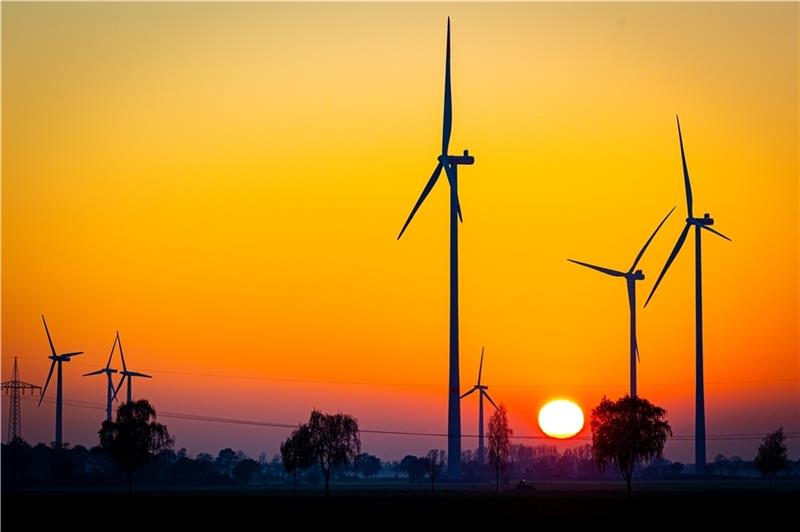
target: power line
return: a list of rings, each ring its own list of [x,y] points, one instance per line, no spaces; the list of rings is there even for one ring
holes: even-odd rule
[[[257,375],[241,375],[219,374],[192,372],[147,368],[140,370],[154,373],[201,377],[267,381],[274,382],[354,386],[418,387],[428,387],[443,388],[448,386],[447,384],[435,383],[417,383],[354,381],[273,377]],[[519,383],[509,384],[492,384],[492,388],[562,388],[566,387],[579,388],[627,388],[629,384],[616,384],[612,383],[598,384],[575,383],[533,384],[523,384]],[[759,379],[720,381],[706,381],[704,385],[749,384],[754,384],[788,382],[800,382],[800,377],[793,378]],[[656,387],[671,387],[694,386],[694,382],[680,382],[678,383],[647,383],[643,386]],[[44,363],[48,360],[33,357],[22,356],[18,358]],[[76,365],[87,367],[95,367],[91,364],[72,361]]]
[[[158,411],[159,417],[191,421],[239,425],[255,426],[271,428],[294,429],[298,427],[299,423],[295,424],[226,417],[208,416],[186,413],[166,411]],[[389,429],[360,429],[360,433],[381,435],[425,437],[447,437],[447,433],[393,430]],[[725,434],[707,435],[708,441],[763,440],[764,434]],[[73,407],[95,410],[106,410],[103,405],[86,401],[64,399],[62,404]],[[512,439],[529,440],[553,440],[549,437],[536,435],[513,435]],[[670,439],[676,441],[694,441],[694,435],[674,435]],[[800,432],[790,432],[785,434],[787,438],[800,439]],[[570,441],[591,441],[591,437],[584,436],[571,438]],[[461,434],[466,438],[478,438],[478,434]],[[53,399],[45,399],[43,402],[54,403]]]

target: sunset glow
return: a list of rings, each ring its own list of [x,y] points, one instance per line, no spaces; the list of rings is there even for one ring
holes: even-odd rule
[[[638,264],[645,274],[638,291],[638,393],[667,409],[676,435],[694,434],[694,261],[689,250],[677,258],[646,310],[641,307],[685,222],[684,188],[675,116],[680,116],[697,213],[712,212],[717,228],[734,241],[711,238],[702,241],[707,434],[760,433],[778,426],[798,432],[798,39],[796,5],[629,3],[43,3],[9,2],[3,4],[2,369],[8,375],[18,355],[23,379],[43,385],[51,362],[40,315],[44,314],[59,350],[86,352],[64,366],[64,439],[72,444],[95,445],[106,396],[103,379],[80,376],[105,364],[118,329],[129,369],[154,376],[135,382],[135,391],[163,412],[293,425],[307,419],[311,408],[352,413],[364,428],[434,434],[446,431],[448,383],[448,197],[446,183],[438,183],[399,242],[396,236],[430,174],[441,143],[445,24],[452,17],[453,153],[468,149],[477,162],[459,172],[460,391],[474,385],[482,345],[492,355],[482,378],[521,436],[536,426],[536,406],[563,392],[585,408],[629,391],[629,310],[622,285],[567,262],[569,257],[624,269],[668,210],[678,206]],[[229,447],[272,456],[289,431],[280,427],[203,423],[183,417],[164,417],[181,446],[194,453]],[[441,437],[376,434],[364,434],[365,448],[388,459],[443,446]],[[23,397],[26,439],[53,440],[53,383],[41,408]],[[749,453],[750,440],[709,440],[708,456]],[[464,434],[476,431],[479,403],[468,399],[460,405]],[[693,443],[677,438],[666,443],[669,456],[689,461]],[[548,428],[560,437],[581,429],[575,416]]]

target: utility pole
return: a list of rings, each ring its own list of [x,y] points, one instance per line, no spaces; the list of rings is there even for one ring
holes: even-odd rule
[[[33,396],[37,390],[41,393],[41,387],[36,385],[20,381],[17,357],[14,357],[14,362],[12,380],[4,382],[1,385],[3,391],[10,395],[9,410],[9,420],[7,438],[7,443],[11,443],[16,438],[22,438],[22,426],[20,396],[28,390]]]

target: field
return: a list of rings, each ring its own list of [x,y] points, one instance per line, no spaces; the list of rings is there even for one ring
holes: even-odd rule
[[[778,480],[770,491],[765,481],[743,480],[738,481],[643,482],[636,485],[633,499],[627,499],[622,483],[592,482],[537,483],[524,490],[507,489],[497,496],[493,485],[441,484],[432,495],[429,486],[416,486],[390,481],[351,485],[334,485],[332,495],[326,500],[319,487],[302,487],[294,497],[284,486],[269,489],[231,490],[210,489],[154,490],[139,488],[131,497],[123,490],[57,490],[4,493],[2,497],[2,530],[41,528],[98,529],[108,527],[145,530],[190,528],[286,530],[292,525],[301,528],[312,527],[369,529],[373,530],[438,526],[550,529],[605,526],[643,529],[732,526],[750,529],[784,529],[797,520],[797,504],[800,499],[800,481]]]

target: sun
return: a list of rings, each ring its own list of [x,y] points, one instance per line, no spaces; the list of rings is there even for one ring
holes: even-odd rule
[[[538,421],[541,430],[548,436],[559,439],[566,439],[574,436],[584,427],[584,416],[580,407],[573,401],[560,399],[551,401],[544,405],[539,412]]]

